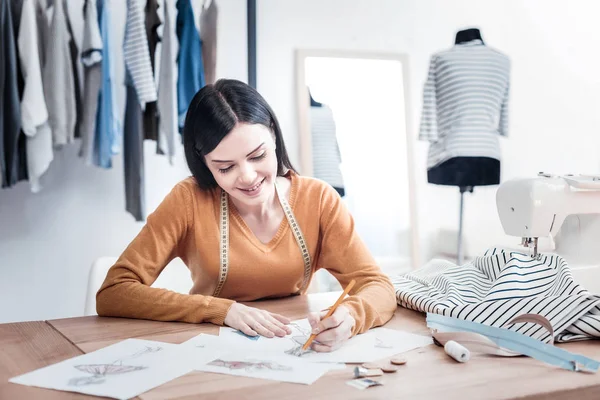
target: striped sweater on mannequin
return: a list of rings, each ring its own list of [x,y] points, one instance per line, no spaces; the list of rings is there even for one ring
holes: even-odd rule
[[[500,160],[499,135],[506,136],[508,132],[508,110],[510,61],[507,56],[483,44],[482,40],[475,40],[456,45],[450,49],[434,54],[431,58],[428,77],[424,87],[423,106],[419,138],[430,142],[427,164],[427,168],[431,168],[455,157],[487,157]]]

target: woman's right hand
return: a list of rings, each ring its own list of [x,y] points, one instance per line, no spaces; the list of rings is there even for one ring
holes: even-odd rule
[[[291,333],[291,328],[287,326],[291,321],[284,316],[244,305],[239,303],[233,303],[228,312],[224,321],[225,325],[238,330],[249,336],[254,336],[261,335],[270,338],[277,336],[282,337]]]

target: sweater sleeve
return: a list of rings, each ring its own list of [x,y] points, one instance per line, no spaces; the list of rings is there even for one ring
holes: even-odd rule
[[[342,304],[347,306],[356,321],[353,331],[353,335],[364,332],[374,327],[382,325],[389,321],[393,315],[397,307],[393,286],[389,278],[380,269],[364,243],[357,234],[352,217],[339,196],[329,185],[323,194],[321,210],[321,246],[318,261],[317,268],[326,268],[345,288],[352,279],[356,279],[356,284]]]
[[[110,269],[104,282],[96,296],[98,315],[146,319],[162,321],[180,321],[192,323],[209,322],[222,325],[228,311],[233,302],[232,300],[200,295],[186,295],[163,289],[150,287],[171,260],[180,255],[191,225],[191,192],[182,184],[178,184],[167,196],[155,211],[148,218],[146,224],[116,262]]]
[[[424,141],[435,142],[439,139],[437,112],[436,81],[436,57],[434,54],[430,61],[428,76],[424,86],[423,95],[423,105],[419,135],[419,139]]]

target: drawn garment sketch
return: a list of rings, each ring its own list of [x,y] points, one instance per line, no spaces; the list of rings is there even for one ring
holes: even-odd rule
[[[331,369],[331,365],[325,363],[319,364],[311,363],[300,358],[278,355],[266,355],[249,351],[239,352],[232,351],[230,354],[224,355],[206,364],[196,366],[197,370],[201,371],[256,378],[286,382],[306,384],[311,384]]]
[[[258,371],[262,370],[285,371],[293,371],[292,367],[284,365],[279,364],[275,362],[269,361],[254,360],[238,361],[225,361],[221,359],[215,359],[207,364],[213,366],[225,367],[231,370],[238,370],[242,369],[248,372]]]
[[[120,399],[129,399],[189,372],[193,369],[184,351],[178,345],[138,339],[128,339],[96,351],[66,360],[10,379],[12,383],[58,390],[68,391]]]
[[[341,348],[329,353],[321,353],[309,350],[300,354],[300,358],[313,362],[354,363],[371,362],[431,344],[433,340],[429,337],[383,328],[374,328],[363,334],[355,336],[346,342]],[[236,348],[257,351],[263,354],[275,354],[298,358],[299,350],[304,344],[310,335],[311,329],[307,319],[293,321],[290,325],[292,333],[283,338],[268,338],[262,337],[251,341],[236,333],[235,329],[224,327],[220,328],[219,338],[225,339],[224,345],[230,349]]]
[[[146,354],[157,352],[162,350],[162,347],[154,347],[146,346],[145,348],[131,355],[119,359],[109,364],[96,364],[76,365],[73,367],[80,371],[92,374],[92,377],[79,377],[71,378],[68,383],[70,385],[77,386],[104,383],[106,378],[112,375],[118,375],[141,370],[147,368],[146,366],[141,366],[123,365],[123,361],[136,358]]]

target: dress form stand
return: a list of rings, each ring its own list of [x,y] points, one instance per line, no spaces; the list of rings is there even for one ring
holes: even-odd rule
[[[463,241],[464,227],[464,197],[466,192],[473,193],[475,186],[486,186],[499,184],[500,180],[500,161],[495,159],[484,157],[454,157],[437,166],[433,167],[428,170],[428,182],[434,184],[448,186],[458,186],[460,195],[459,222],[457,244],[457,262],[460,266],[464,261]]]
[[[457,261],[458,265],[462,265],[464,260],[462,243],[463,227],[464,202],[464,194],[468,191],[471,193],[473,193],[474,186],[459,186],[460,194],[460,200],[459,223],[459,227],[457,245]]]

